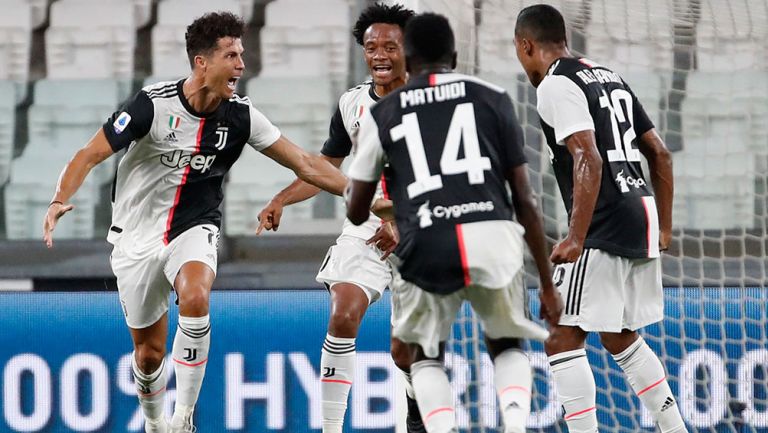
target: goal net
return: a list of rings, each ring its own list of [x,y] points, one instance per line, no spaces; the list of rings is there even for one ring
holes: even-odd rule
[[[766,317],[768,184],[768,0],[548,0],[566,16],[571,51],[615,70],[631,85],[673,154],[675,175],[674,241],[663,259],[666,320],[641,331],[651,347],[661,357],[685,421],[692,432],[768,432],[768,321]],[[515,17],[522,7],[539,2],[526,0],[416,0],[403,2],[420,12],[429,10],[448,15],[456,33],[461,72],[474,74],[505,87],[516,104],[517,113],[524,130],[532,182],[541,199],[547,232],[552,243],[565,236],[567,217],[554,179],[535,107],[535,90],[528,82],[516,58],[513,42]],[[463,309],[448,348],[447,359],[458,406],[457,416],[463,432],[501,432],[493,387],[491,363],[484,349],[481,330],[469,308]],[[588,341],[588,352],[598,390],[598,416],[601,432],[654,431],[653,423],[624,379],[621,371],[593,334]],[[541,343],[531,343],[528,350],[536,373],[533,407],[527,426],[533,431],[566,432]],[[530,287],[536,287],[536,271],[527,273]],[[539,311],[535,295],[531,292],[533,314]]]

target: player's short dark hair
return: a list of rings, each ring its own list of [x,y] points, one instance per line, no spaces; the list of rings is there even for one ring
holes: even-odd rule
[[[565,21],[562,15],[557,9],[552,6],[544,4],[537,4],[522,9],[518,15],[516,23],[515,32],[516,36],[521,35],[525,33],[535,41],[542,43],[546,43],[563,44],[567,43]]]
[[[218,39],[226,37],[241,38],[244,32],[245,24],[241,18],[233,13],[224,11],[207,13],[198,18],[190,25],[187,28],[185,36],[186,42],[186,49],[191,66],[194,66],[194,57],[201,54],[208,54],[217,47]]]
[[[389,6],[381,3],[377,3],[363,10],[353,28],[352,34],[358,44],[362,46],[364,42],[363,38],[365,32],[371,25],[379,23],[398,25],[403,32],[407,23],[415,14],[414,11],[410,10],[399,4]]]
[[[422,13],[412,18],[406,26],[404,39],[405,53],[408,58],[417,59],[425,63],[446,62],[451,63],[455,49],[455,41],[453,31],[447,18],[441,15],[432,13]]]

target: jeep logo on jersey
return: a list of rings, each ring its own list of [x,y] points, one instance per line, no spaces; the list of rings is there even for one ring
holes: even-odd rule
[[[630,191],[629,186],[631,186],[635,188],[639,188],[644,186],[647,184],[643,178],[636,179],[630,176],[624,176],[624,172],[622,169],[617,175],[615,181],[619,184],[621,193],[625,193]]]
[[[492,201],[476,202],[470,202],[448,206],[444,206],[438,205],[431,209],[429,207],[429,200],[419,207],[417,214],[419,221],[420,228],[425,228],[432,225],[432,218],[449,220],[458,218],[466,214],[480,212],[490,212],[494,210],[494,204]]]
[[[183,168],[189,166],[194,170],[198,170],[202,173],[204,173],[210,169],[217,155],[204,155],[200,154],[192,155],[181,150],[177,150],[172,152],[161,155],[160,160],[163,165],[173,168]]]

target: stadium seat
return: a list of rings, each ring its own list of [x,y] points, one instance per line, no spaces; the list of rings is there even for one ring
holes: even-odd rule
[[[591,18],[585,28],[588,58],[605,65],[621,74],[634,71],[671,71],[673,67],[673,22],[674,12],[672,2],[665,0],[651,0],[639,2],[631,0],[593,0],[591,4]]]
[[[754,223],[755,176],[759,172],[765,172],[768,159],[768,78],[765,73],[754,72],[734,73],[694,72],[689,75],[687,83],[687,94],[682,106],[682,123],[685,139],[683,151],[675,154],[676,180],[676,215],[682,226],[699,229],[753,228]]]
[[[10,95],[11,99],[17,103],[22,101],[26,95],[26,84],[29,78],[29,72],[31,45],[32,17],[32,7],[25,1],[9,0],[3,4],[3,11],[0,15],[0,42],[0,57],[4,59],[0,64],[0,80],[13,80],[16,84],[16,91]]]
[[[25,154],[45,156],[54,155],[62,162],[86,143],[116,108],[119,101],[119,84],[113,80],[41,80],[35,83],[34,92],[34,103],[29,110],[29,132],[30,142],[25,150]],[[97,167],[93,173],[100,183],[109,182],[113,176],[114,159],[109,159]]]
[[[192,21],[208,12],[227,10],[242,16],[242,3],[237,0],[220,0],[214,3],[207,0],[166,0],[158,3],[158,14],[157,23],[152,29],[152,70],[154,76],[184,76],[189,73],[190,67],[186,52],[185,31]]]
[[[323,77],[310,78],[290,77],[280,78],[259,76],[249,80],[246,85],[246,92],[254,106],[267,116],[272,122],[280,128],[284,135],[299,145],[313,152],[319,152],[327,136],[330,119],[336,106],[336,98],[333,94],[330,83]]]
[[[136,36],[134,25],[134,9],[131,4],[106,2],[100,0],[77,0],[52,3],[50,25],[45,35],[46,45],[46,61],[48,78],[57,79],[105,78],[128,80],[133,77]]]
[[[103,0],[99,3],[108,4],[117,4],[128,3],[133,5],[134,9],[134,14],[133,16],[135,28],[140,28],[148,24],[151,18],[152,6],[152,0],[128,0],[127,2],[122,0]],[[58,0],[59,2],[67,4],[84,3],[93,3],[93,0]]]
[[[4,80],[0,82],[0,186],[4,185],[8,178],[10,170],[10,166],[14,145],[15,117],[15,102],[14,97],[15,93],[14,82]]]
[[[712,1],[701,2],[701,15],[696,27],[696,53],[699,71],[768,70],[768,47],[765,42],[768,37],[768,4],[763,0],[734,0],[723,3]]]
[[[346,89],[349,71],[350,31],[350,6],[345,0],[282,0],[270,3],[266,6],[265,17],[265,25],[261,31],[261,41],[262,77],[311,77],[324,76],[333,83],[333,93],[339,94]],[[296,14],[296,10],[302,10],[303,14]]]
[[[13,161],[11,180],[5,187],[5,215],[7,239],[42,239],[42,222],[56,184],[58,176],[66,160],[57,155],[30,155],[26,150],[23,155]],[[95,205],[98,198],[98,192],[93,181],[88,177],[78,192],[70,201],[76,208],[56,228],[56,239],[73,238],[88,239],[94,236]]]

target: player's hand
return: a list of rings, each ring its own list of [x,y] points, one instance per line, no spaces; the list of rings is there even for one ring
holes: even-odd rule
[[[374,235],[366,241],[366,245],[374,244],[379,249],[384,252],[384,253],[379,260],[385,261],[395,249],[399,241],[399,235],[393,222],[386,222],[381,224]]]
[[[267,204],[267,206],[260,211],[257,217],[259,224],[256,230],[256,235],[259,235],[264,229],[268,230],[277,231],[279,226],[284,206],[279,202],[273,199]]]
[[[58,202],[53,202],[48,208],[45,217],[43,231],[45,244],[48,248],[52,248],[53,244],[53,231],[60,218],[66,213],[74,209],[74,205],[70,204],[65,204]]]
[[[394,210],[393,203],[391,200],[383,198],[378,198],[371,204],[370,210],[378,217],[386,221],[390,221],[394,220]]]
[[[560,293],[550,283],[548,287],[543,287],[539,292],[539,297],[541,306],[540,309],[540,318],[544,320],[552,327],[557,326],[559,322],[564,306]]]
[[[671,242],[672,238],[672,234],[671,230],[663,230],[660,232],[659,243],[659,247],[660,251],[666,251],[669,249]]]
[[[571,263],[576,261],[583,251],[583,243],[575,240],[570,237],[567,237],[554,247],[550,257],[550,260],[555,264]]]

